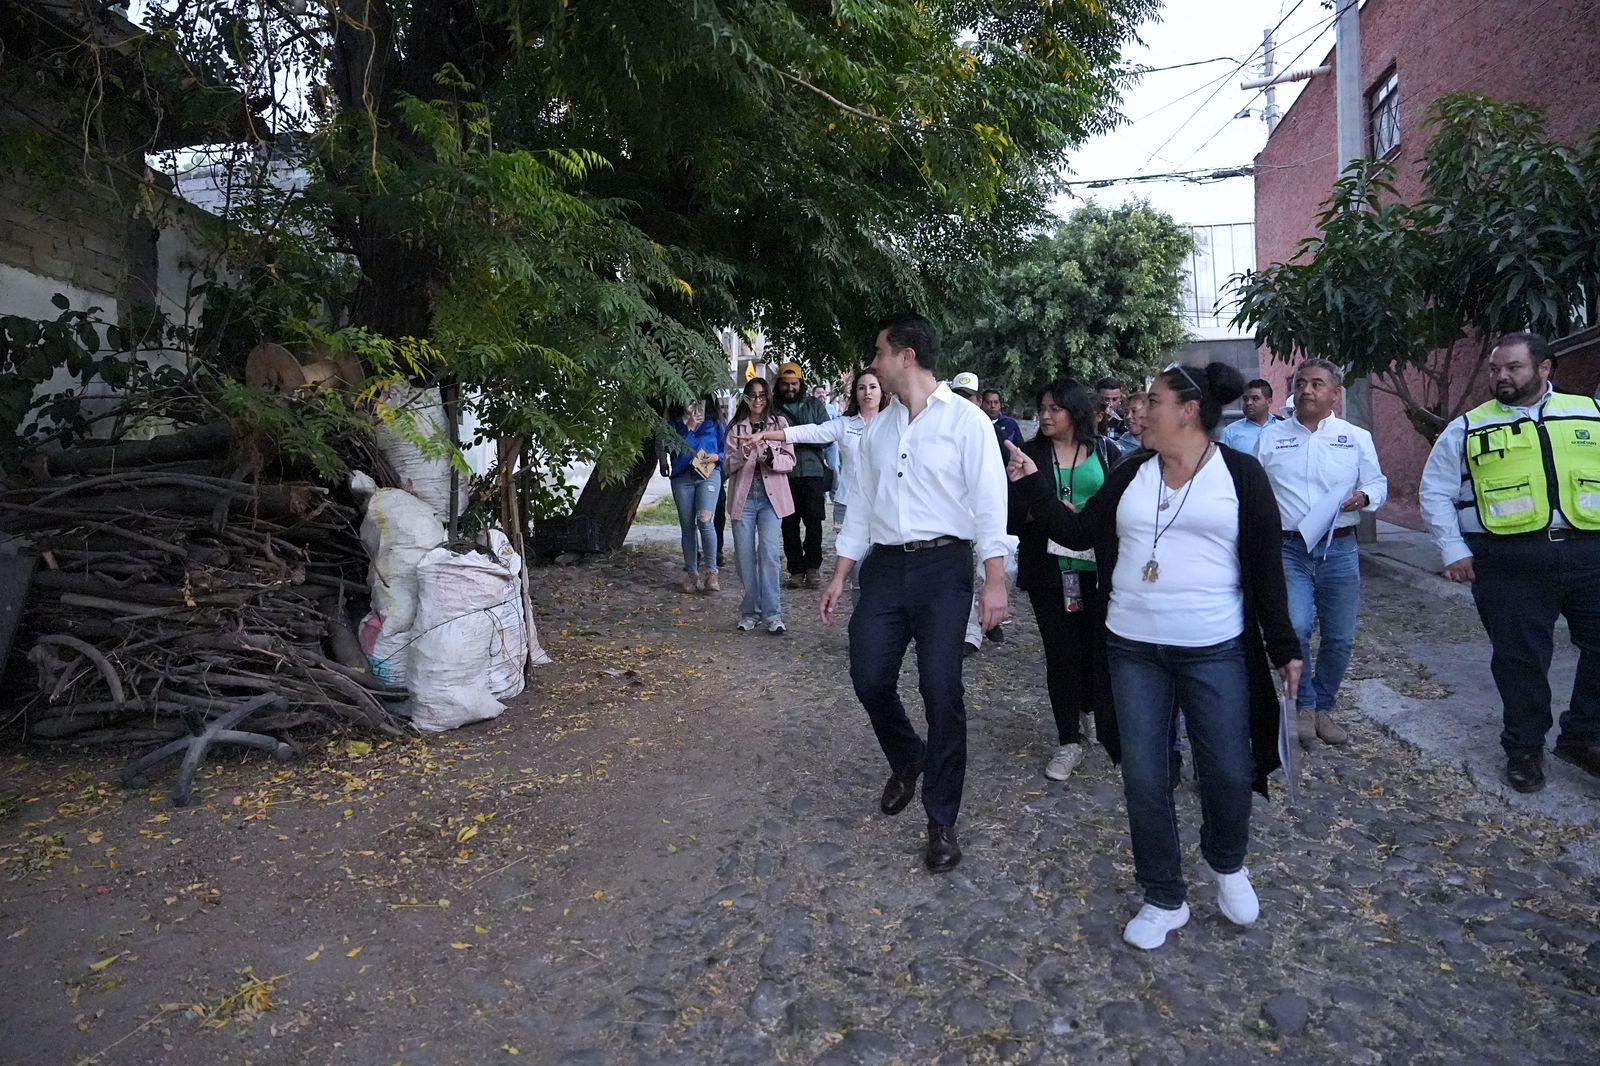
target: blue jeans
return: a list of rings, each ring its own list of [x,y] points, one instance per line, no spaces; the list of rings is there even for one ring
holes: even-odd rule
[[[733,522],[737,568],[744,590],[740,608],[741,618],[762,622],[781,620],[780,590],[781,572],[781,520],[776,516],[758,472],[754,477],[741,514]]]
[[[1201,801],[1201,852],[1219,874],[1241,870],[1248,843],[1253,761],[1251,756],[1248,680],[1240,638],[1207,647],[1188,648],[1131,641],[1108,632],[1108,662],[1122,750],[1121,764],[1137,879],[1148,903],[1174,910],[1185,902],[1180,843],[1170,779],[1174,718],[1181,704],[1190,740]]]
[[[1537,534],[1522,537],[1470,536],[1476,576],[1472,589],[1478,612],[1492,645],[1491,669],[1503,706],[1502,746],[1508,754],[1540,754],[1552,724],[1552,693],[1548,678],[1554,643],[1554,625],[1558,616],[1566,617],[1572,642],[1580,651],[1568,709],[1562,714],[1556,747],[1577,748],[1600,744],[1600,594],[1600,537],[1552,542]]]
[[[685,570],[693,575],[703,566],[713,572],[717,569],[716,538],[714,514],[722,483],[719,476],[702,479],[691,472],[671,478],[671,486],[680,524],[682,550]]]
[[[867,712],[880,747],[893,771],[923,764],[922,801],[930,821],[953,827],[960,811],[967,757],[966,715],[961,675],[963,634],[972,593],[973,555],[971,543],[959,541],[915,552],[875,546],[861,563],[861,592],[849,624],[850,673],[856,695]],[[909,719],[897,689],[905,650],[915,641],[919,687],[927,723],[927,742],[922,741]]]
[[[1304,667],[1296,696],[1299,711],[1331,712],[1351,658],[1360,597],[1359,555],[1356,536],[1334,537],[1324,553],[1321,545],[1311,550],[1297,537],[1283,539],[1282,556],[1291,620],[1300,640]],[[1316,655],[1312,656],[1311,639],[1314,625],[1321,632]]]

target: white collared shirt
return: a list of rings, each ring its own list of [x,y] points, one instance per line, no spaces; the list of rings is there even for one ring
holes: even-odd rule
[[[1462,534],[1484,532],[1475,507],[1457,508],[1457,502],[1475,503],[1475,490],[1465,467],[1465,449],[1466,417],[1458,416],[1449,423],[1436,440],[1424,467],[1419,486],[1419,505],[1446,566],[1473,555]],[[1542,421],[1544,407],[1555,389],[1548,385],[1544,395],[1532,406],[1507,408],[1535,422]],[[1552,510],[1551,527],[1563,528],[1569,525],[1559,510]]]
[[[1341,502],[1357,491],[1365,492],[1369,502],[1362,510],[1376,511],[1387,499],[1387,477],[1382,473],[1370,433],[1330,413],[1312,430],[1293,417],[1263,426],[1254,453],[1267,473],[1279,507],[1283,530],[1295,530],[1317,504],[1335,493]],[[1359,521],[1357,512],[1339,512],[1333,528],[1353,526]]]
[[[1006,533],[1008,503],[1006,474],[994,428],[985,412],[941,383],[930,396],[922,413],[912,420],[906,407],[895,397],[867,426],[858,445],[853,495],[835,546],[838,555],[859,562],[874,544],[892,545],[951,536],[973,541],[979,561],[1006,555],[1014,549],[1015,540]]]

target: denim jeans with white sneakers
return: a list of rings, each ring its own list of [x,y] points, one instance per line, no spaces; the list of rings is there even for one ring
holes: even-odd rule
[[[753,479],[741,513],[733,522],[737,568],[744,589],[740,609],[741,618],[765,624],[782,619],[780,599],[782,533],[780,520],[775,513],[760,476]]]
[[[1206,647],[1182,647],[1133,641],[1108,632],[1108,661],[1122,750],[1121,763],[1137,879],[1149,904],[1173,910],[1187,899],[1175,805],[1170,783],[1173,721],[1181,704],[1193,754],[1202,812],[1201,853],[1214,871],[1225,874],[1241,870],[1247,850],[1253,768],[1250,746],[1249,693],[1242,641],[1236,638]]]

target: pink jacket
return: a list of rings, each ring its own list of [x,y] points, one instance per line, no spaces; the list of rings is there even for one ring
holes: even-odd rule
[[[794,446],[788,443],[766,442],[756,456],[746,456],[744,444],[753,435],[749,420],[744,419],[730,427],[726,441],[727,468],[730,476],[729,518],[734,521],[741,517],[756,471],[760,470],[766,492],[776,514],[780,519],[795,512],[787,474],[776,472],[757,458],[768,448],[788,456],[791,468],[795,459]],[[787,419],[775,415],[769,422],[770,428],[788,428]]]

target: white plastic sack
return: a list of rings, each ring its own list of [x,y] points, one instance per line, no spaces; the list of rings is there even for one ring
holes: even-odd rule
[[[393,468],[402,488],[423,501],[441,518],[449,517],[451,463],[447,457],[429,458],[414,440],[380,421],[375,430],[375,442],[380,452]],[[388,408],[409,413],[413,434],[449,440],[448,423],[438,388],[419,390],[402,382],[390,388],[381,402]],[[465,477],[458,478],[457,513],[464,511],[467,498],[467,486]]]
[[[500,530],[488,531],[489,549],[511,575],[504,598],[493,608],[494,633],[490,651],[489,688],[500,699],[509,699],[521,694],[525,685],[524,664],[528,652],[519,581],[522,564],[521,557],[512,549],[509,539]]]
[[[370,611],[362,621],[358,636],[363,653],[367,656],[373,676],[389,684],[404,687],[409,686],[410,647],[413,635],[411,630],[397,631],[385,625],[384,620],[376,611]]]
[[[372,608],[382,619],[386,630],[394,634],[412,628],[418,605],[416,568],[425,554],[445,540],[445,529],[432,508],[417,498],[397,489],[377,489],[369,502],[360,530],[360,538],[369,556],[368,582]]]
[[[478,553],[458,555],[442,547],[427,552],[417,568],[419,598],[410,651],[409,673],[414,724],[424,731],[439,732],[498,716],[505,709],[488,686],[492,652],[495,636],[494,609],[504,600],[511,581],[510,572],[494,560]]]

